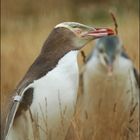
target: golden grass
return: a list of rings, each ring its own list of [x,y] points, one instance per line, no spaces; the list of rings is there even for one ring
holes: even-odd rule
[[[93,80],[93,83],[90,83],[89,88],[93,87],[94,90],[90,90],[88,94],[88,98],[87,102],[85,98],[85,100],[82,98],[87,96],[82,95],[80,99],[79,97],[78,103],[76,109],[76,115],[75,115],[70,128],[67,134],[67,136],[65,140],[138,140],[139,138],[139,101],[138,96],[139,98],[139,93],[138,88],[135,92],[135,90],[132,83],[132,79],[130,77],[130,80],[131,86],[129,87],[131,95],[133,96],[133,101],[132,99],[130,103],[129,97],[131,96],[126,96],[125,97],[126,93],[125,91],[120,92],[119,88],[115,88],[120,86],[122,85],[118,83],[114,80],[100,79]],[[115,82],[114,87],[113,84],[108,84],[108,82]],[[87,104],[88,104],[88,108],[81,105],[85,105]],[[126,107],[127,102],[129,104],[129,108]],[[103,87],[101,89],[101,85],[98,83],[102,83]],[[114,91],[113,94],[109,91]],[[87,103],[86,104],[82,104],[85,103],[84,101]],[[114,76],[113,79],[115,79]],[[96,83],[97,81],[98,85]]]
[[[1,102],[2,108],[2,112],[4,113],[7,107],[8,100],[10,95],[27,70],[28,68],[32,63],[39,52],[43,43],[47,37],[52,28],[58,23],[64,21],[60,18],[58,18],[57,14],[52,16],[54,17],[49,17],[49,19],[45,17],[41,17],[37,20],[32,19],[20,22],[21,21],[15,20],[6,20],[2,22],[2,26],[1,47],[1,92],[2,98]],[[135,66],[139,68],[139,34],[139,17],[134,14],[134,15],[129,13],[128,15],[122,17],[120,16],[117,17],[119,26],[119,34],[123,42],[126,49],[126,50],[134,62]],[[88,46],[88,48],[83,48],[87,55],[90,51],[92,46],[93,46],[91,42]],[[113,23],[110,22],[107,26],[109,26],[113,27]],[[66,17],[65,21],[70,19],[66,13]],[[79,55],[80,65],[82,64],[80,56]],[[100,26],[102,26],[102,23],[100,23]]]

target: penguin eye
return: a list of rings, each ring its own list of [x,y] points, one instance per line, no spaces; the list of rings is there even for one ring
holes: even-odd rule
[[[119,49],[118,49],[116,50],[116,54],[118,54],[122,51]]]
[[[81,29],[77,28],[76,30],[75,28],[75,32],[78,34],[81,34],[82,33]]]
[[[99,52],[102,53],[105,51],[103,49],[99,49]]]

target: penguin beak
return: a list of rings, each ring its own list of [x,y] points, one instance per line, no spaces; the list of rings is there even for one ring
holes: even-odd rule
[[[106,62],[107,66],[108,76],[112,76],[113,74],[113,65],[114,59],[113,61],[112,57],[109,57]]]
[[[113,74],[113,65],[108,65],[107,68],[108,72],[108,76],[112,76]]]
[[[93,28],[95,29],[91,31],[91,30],[85,35],[92,36],[95,38],[100,38],[105,36],[114,35],[114,31],[112,29],[108,28]]]

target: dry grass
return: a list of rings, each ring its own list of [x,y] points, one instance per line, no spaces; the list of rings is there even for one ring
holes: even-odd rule
[[[53,17],[45,18],[47,17],[41,17],[37,20],[31,19],[25,21],[13,20],[6,20],[2,22],[2,26],[1,47],[1,90],[2,98],[1,102],[2,106],[2,112],[4,113],[7,107],[7,103],[10,95],[13,90],[18,83],[20,81],[30,65],[31,65],[36,56],[37,56],[44,41],[53,27],[58,23],[63,21],[64,20],[60,18],[59,19],[57,14],[55,15],[54,13]],[[138,69],[139,65],[139,31],[139,18],[137,15],[128,13],[130,14],[127,15],[122,17],[123,16],[118,16],[119,32],[122,39],[124,43],[126,50],[134,62],[135,65]],[[84,49],[87,55],[90,50],[91,50],[92,44],[89,44],[89,47]],[[65,21],[70,19],[68,13],[65,13]],[[110,22],[107,26],[113,26],[113,23]],[[79,56],[80,64],[82,64],[81,59]],[[100,23],[101,27],[104,24]],[[5,117],[4,114],[3,117]]]
[[[91,85],[89,85],[89,89],[94,86],[94,92],[92,89],[88,94],[87,92],[89,100],[83,99],[84,94],[80,98],[76,108],[76,114],[72,122],[66,138],[65,140],[138,140],[139,138],[139,100],[138,102],[139,93],[138,89],[136,90],[135,91],[134,85],[130,76],[130,80],[129,78],[131,86],[129,87],[130,91],[127,91],[134,97],[130,98],[129,97],[131,96],[125,96],[126,92],[118,90],[119,84],[115,80],[114,76],[112,81],[112,79],[109,80],[105,79],[96,80],[91,83]],[[84,101],[88,102],[88,108],[83,106],[85,102]],[[115,82],[114,87],[113,84],[107,84],[108,82],[111,83]],[[103,89],[102,90],[100,84],[98,83],[102,83],[103,87]],[[114,91],[113,94],[109,91]],[[128,104],[129,108],[126,107]],[[97,86],[96,82],[97,81],[98,85]]]

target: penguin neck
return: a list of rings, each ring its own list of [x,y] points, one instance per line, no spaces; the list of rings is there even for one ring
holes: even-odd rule
[[[78,50],[74,50],[72,51],[71,51],[64,55],[58,62],[57,66],[55,67],[59,67],[63,69],[63,68],[68,72],[72,72],[70,71],[74,68],[71,67],[75,66],[75,63],[77,66],[77,58]]]

